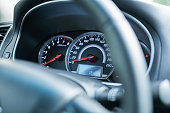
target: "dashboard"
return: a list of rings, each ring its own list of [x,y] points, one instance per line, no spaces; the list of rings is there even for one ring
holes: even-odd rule
[[[105,35],[101,32],[100,27],[95,25],[94,19],[92,19],[90,15],[74,3],[69,2],[62,4],[62,2],[58,3],[49,2],[49,3],[32,9],[31,11],[26,14],[21,26],[19,35],[17,38],[16,44],[14,44],[14,48],[12,56],[13,60],[18,59],[26,60],[34,62],[46,67],[46,68],[50,68],[68,71],[74,73],[75,73],[104,81],[115,82],[119,82],[119,75],[116,69],[112,63],[111,55],[109,46],[105,40]],[[134,30],[137,36],[145,57],[148,68],[148,72],[151,68],[152,62],[153,62],[154,48],[153,40],[150,33],[147,29],[139,20],[132,16],[124,12],[123,12],[125,16]],[[52,12],[45,12],[44,14],[44,10],[49,10]],[[66,10],[62,8],[67,7]],[[54,7],[57,10],[53,10]]]
[[[105,35],[101,32],[100,27],[95,25],[95,21],[89,14],[76,4],[70,2],[66,2],[48,2],[47,4],[43,4],[28,11],[21,22],[21,27],[18,28],[19,35],[15,36],[14,37],[5,48],[6,53],[10,53],[10,58],[14,60],[19,59],[30,61],[37,63],[44,67],[49,68],[68,71],[73,73],[77,73],[81,75],[86,76],[104,81],[115,82],[119,82],[119,76],[120,76],[117,72],[117,70],[112,63],[112,59],[110,55],[110,50],[109,46],[105,40]],[[148,68],[147,73],[151,71],[155,51],[154,42],[152,37],[147,27],[143,23],[133,16],[127,13],[122,11],[128,21],[132,27],[138,39],[142,49],[146,62]]]

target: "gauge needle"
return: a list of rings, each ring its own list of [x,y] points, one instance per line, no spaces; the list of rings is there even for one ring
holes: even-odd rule
[[[94,56],[89,56],[91,57],[87,57],[75,60],[69,61],[70,62],[81,61],[89,59],[94,58]]]
[[[44,66],[54,61],[58,58],[62,56],[60,55],[62,54],[58,55],[50,60],[44,64],[42,65]]]

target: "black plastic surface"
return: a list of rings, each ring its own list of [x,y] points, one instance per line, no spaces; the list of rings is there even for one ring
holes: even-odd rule
[[[72,3],[69,2],[65,3],[62,2],[58,3],[50,3],[46,5],[41,6],[31,11],[26,17],[23,23],[21,30],[21,34],[19,37],[20,39],[17,46],[15,56],[17,58],[28,60],[32,60],[31,56],[37,56],[38,51],[39,53],[40,48],[45,41],[55,35],[60,34],[67,31],[74,31],[81,32],[87,30],[95,30],[96,28],[93,23],[93,22],[90,18],[86,12],[82,11],[82,9],[76,5]],[[71,37],[74,38],[76,37]]]
[[[85,32],[92,31],[100,31],[98,30],[100,29],[95,26],[93,21],[90,17],[84,10],[74,3],[68,2],[52,3],[51,1],[51,3],[44,5],[38,7],[33,9],[26,15],[24,20],[22,24],[21,33],[18,38],[20,38],[16,49],[14,52],[14,58],[27,60],[37,62],[38,56],[38,55],[40,48],[44,42],[53,36],[59,34],[63,35],[67,35],[73,38],[73,39],[77,37],[79,35]],[[140,41],[144,43],[150,50],[151,48],[150,42],[144,30],[144,29],[128,16],[126,15],[127,18],[135,32]]]

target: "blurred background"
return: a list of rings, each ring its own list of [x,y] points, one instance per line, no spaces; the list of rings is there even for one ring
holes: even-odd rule
[[[13,17],[14,8],[15,4],[20,0],[0,0],[0,22],[11,22]]]
[[[150,0],[161,4],[167,5],[170,5],[170,0]]]
[[[0,22],[11,22],[13,18],[14,7],[15,5],[19,0],[0,0]],[[146,1],[150,1],[155,2],[166,5],[170,6],[170,0],[143,0]],[[124,0],[125,2],[127,1],[125,0]]]

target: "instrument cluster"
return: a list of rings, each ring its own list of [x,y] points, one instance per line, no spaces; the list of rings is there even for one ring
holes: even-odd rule
[[[112,64],[112,60],[109,46],[105,39],[105,37],[103,33],[99,32],[85,32],[76,37],[72,37],[67,35],[57,35],[50,38],[42,45],[40,51],[39,49],[38,61],[41,65],[50,68],[65,70],[69,71],[70,72],[79,74],[84,76],[88,76],[93,78],[105,80],[114,81],[118,82],[119,80],[119,76],[115,71],[114,65]],[[141,42],[140,43],[146,59],[147,64],[149,64],[150,60],[150,52],[146,45]]]

